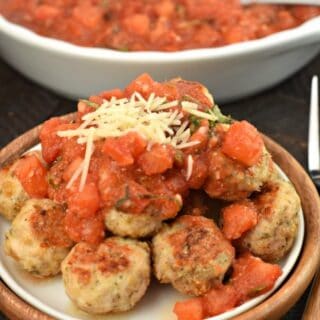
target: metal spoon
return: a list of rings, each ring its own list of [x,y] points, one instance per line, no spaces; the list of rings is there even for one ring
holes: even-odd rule
[[[309,120],[308,148],[308,170],[311,177],[318,189],[320,188],[320,158],[319,135],[319,92],[318,77],[314,76],[312,80],[311,91],[310,111]]]

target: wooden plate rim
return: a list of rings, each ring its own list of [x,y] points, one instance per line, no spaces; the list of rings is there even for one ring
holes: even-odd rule
[[[263,319],[268,320],[277,319],[288,311],[297,301],[307,288],[320,264],[320,244],[319,240],[320,232],[320,201],[317,191],[308,175],[297,161],[283,148],[271,139],[263,135],[263,137],[267,148],[272,155],[274,160],[282,169],[290,179],[295,186],[301,198],[305,221],[305,226],[306,230],[302,252],[294,269],[281,287],[267,299],[260,304],[234,318],[236,320],[250,320]],[[43,313],[27,303],[13,292],[0,280],[0,309],[9,319],[16,320],[30,319],[31,320],[53,320],[53,318]],[[39,125],[14,140],[0,151],[0,165],[2,166],[16,158],[31,147],[39,142],[38,138],[41,125]],[[69,120],[74,119],[74,114],[70,114],[63,117]]]

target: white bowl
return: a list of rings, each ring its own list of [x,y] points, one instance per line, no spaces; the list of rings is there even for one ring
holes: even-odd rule
[[[178,76],[187,79],[201,82],[211,90],[219,103],[232,100],[249,95],[269,87],[281,81],[295,72],[307,63],[320,52],[320,17],[315,18],[296,28],[278,33],[262,39],[216,48],[189,50],[169,53],[165,52],[121,52],[107,49],[79,47],[69,43],[40,36],[29,30],[9,22],[0,15],[0,51],[3,58],[10,64],[29,78],[54,91],[67,97],[74,98],[86,97],[94,93],[110,88],[118,87],[122,88],[138,75],[146,71],[155,79],[161,81]]]

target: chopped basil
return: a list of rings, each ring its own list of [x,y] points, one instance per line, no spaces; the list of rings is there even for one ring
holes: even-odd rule
[[[266,287],[265,285],[261,285],[259,286],[258,286],[254,288],[251,289],[249,293],[250,294],[248,295],[253,297],[260,294]]]
[[[214,115],[217,119],[215,122],[210,121],[210,125],[213,126],[217,123],[231,124],[233,120],[232,120],[231,116],[227,116],[223,115],[218,105],[215,105],[213,108],[208,110],[207,113]]]
[[[184,164],[184,155],[183,151],[182,151],[178,149],[176,149],[175,154],[174,160],[177,165],[179,166],[183,166]]]
[[[120,210],[123,205],[129,200],[130,195],[129,191],[129,187],[128,184],[125,188],[125,194],[123,198],[121,198],[116,202],[115,207],[116,209]]]
[[[189,95],[186,94],[182,96],[182,101],[187,101],[195,103],[198,105],[200,105],[200,102],[196,99],[193,97]]]
[[[48,181],[49,185],[55,190],[59,189],[59,187],[60,185],[55,183],[54,180],[54,179],[49,176]]]
[[[83,102],[89,106],[95,108],[95,109],[99,108],[99,104],[93,102],[88,100],[82,99],[79,101]]]

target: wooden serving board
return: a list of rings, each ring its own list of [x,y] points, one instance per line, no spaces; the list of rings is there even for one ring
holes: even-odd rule
[[[281,287],[272,295],[262,303],[246,312],[234,318],[236,320],[268,320],[277,319],[287,312],[297,301],[304,292],[308,286],[319,267],[320,263],[320,202],[318,194],[312,182],[307,174],[298,162],[284,149],[268,137],[263,136],[267,148],[272,155],[274,160],[281,168],[289,178],[294,185],[301,199],[305,222],[305,237],[302,252],[296,265],[289,277]],[[52,318],[39,311],[19,298],[15,293],[8,289],[4,283],[0,281],[0,308],[5,315],[10,319],[15,320],[52,320]],[[38,136],[41,125],[22,135],[16,139],[0,151],[0,166],[2,166],[20,155],[34,145],[38,143]],[[66,115],[67,119],[72,119],[74,115]]]

